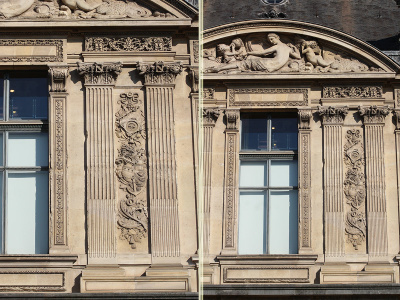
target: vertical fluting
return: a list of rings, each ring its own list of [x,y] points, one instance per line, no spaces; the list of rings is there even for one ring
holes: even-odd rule
[[[372,256],[386,256],[388,244],[387,237],[387,224],[386,205],[385,184],[384,155],[383,132],[383,123],[381,124],[365,124],[365,143],[366,169],[367,201],[368,247],[368,253]]]
[[[331,125],[324,125],[324,188],[325,232],[325,242],[326,240],[325,249],[326,256],[333,257],[339,257],[344,256],[344,219],[343,196],[343,173],[342,150],[342,126],[337,124],[333,124]]]
[[[203,176],[204,188],[203,195],[204,207],[204,211],[203,218],[204,216],[203,227],[203,253],[207,254],[209,249],[210,229],[210,210],[211,190],[212,180],[211,182],[212,160],[212,146],[213,130],[214,124],[210,125],[203,125],[203,141]]]
[[[179,238],[178,207],[176,173],[175,136],[174,127],[173,94],[173,87],[168,87],[148,86],[146,89],[147,96],[148,122],[149,150],[150,188],[150,211],[152,254],[153,257],[179,257],[180,253]]]
[[[88,244],[89,248],[88,251],[89,259],[102,259],[113,258],[116,254],[115,228],[115,199],[114,166],[114,131],[113,114],[112,91],[112,87],[96,86],[88,86],[87,91],[86,119],[87,125],[87,161],[88,165],[87,172],[88,196],[88,219],[89,229]]]

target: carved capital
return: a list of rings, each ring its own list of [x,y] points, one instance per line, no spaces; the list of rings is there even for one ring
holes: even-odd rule
[[[225,111],[226,121],[226,125],[227,129],[231,129],[238,130],[238,124],[237,120],[239,119],[240,115],[240,111],[236,109],[226,109]]]
[[[193,68],[193,67],[189,69],[189,76],[191,80],[192,86],[192,93],[198,93],[199,91],[199,69],[197,68]]]
[[[69,74],[68,70],[68,66],[51,66],[50,68],[49,66],[50,86],[50,92],[66,92],[66,79],[68,78]]]
[[[85,81],[85,85],[113,85],[115,82],[119,74],[121,73],[122,65],[121,63],[78,63],[78,69],[79,75],[83,76]]]
[[[322,117],[323,123],[324,124],[342,124],[344,121],[345,117],[348,113],[348,108],[347,106],[341,107],[331,107],[333,106],[325,107],[322,106],[318,107],[318,112],[321,117]]]
[[[215,124],[218,119],[221,112],[219,109],[215,108],[204,108],[203,111],[203,126],[206,126],[215,125]]]
[[[311,109],[299,109],[298,113],[299,121],[299,129],[310,129],[310,122],[312,117],[312,113]]]
[[[181,73],[183,69],[182,63],[165,63],[161,61],[151,64],[138,62],[138,66],[139,74],[144,76],[146,85],[150,85],[154,84],[158,85],[169,84],[174,84],[177,75]]]
[[[363,118],[364,122],[364,124],[373,123],[383,123],[385,118],[389,113],[390,111],[388,106],[374,106],[364,107],[360,106],[358,107],[359,113]]]
[[[323,98],[382,98],[383,91],[382,86],[353,86],[349,87],[323,87]]]

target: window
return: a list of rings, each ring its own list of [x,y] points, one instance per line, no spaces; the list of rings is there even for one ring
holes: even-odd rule
[[[43,254],[48,253],[48,214],[49,209],[48,198],[48,134],[46,130],[48,110],[48,96],[47,73],[37,73],[17,72],[10,72],[0,74],[1,82],[0,87],[1,91],[0,106],[0,169],[1,219],[0,226],[1,250],[3,254]]]
[[[276,5],[285,3],[287,0],[262,0],[267,4]]]
[[[298,229],[297,168],[297,117],[289,114],[241,113],[241,143],[239,188],[240,192],[239,203],[239,225],[238,254],[294,254],[298,252]]]

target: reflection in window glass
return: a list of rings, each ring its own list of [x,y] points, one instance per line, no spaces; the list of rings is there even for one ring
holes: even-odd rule
[[[268,149],[267,128],[268,120],[264,114],[247,113],[249,114],[242,114],[241,121],[242,119],[242,131],[241,150],[262,150],[267,151]]]
[[[10,82],[9,119],[47,119],[48,114],[47,109],[48,96],[47,83],[47,78],[10,78]]]
[[[271,119],[271,150],[297,150],[297,130],[298,132],[297,123],[297,118],[288,118],[281,116],[277,117],[273,116]]]

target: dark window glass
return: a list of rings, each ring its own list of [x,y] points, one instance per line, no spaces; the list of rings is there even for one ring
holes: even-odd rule
[[[241,119],[242,121],[242,129],[241,150],[259,150],[268,151],[268,137],[267,133],[268,129],[268,120],[265,114],[255,113],[247,113],[242,115]]]
[[[0,120],[3,120],[4,118],[3,112],[4,98],[4,81],[0,82]],[[0,78],[2,78],[1,76]]]
[[[270,4],[282,4],[286,2],[288,0],[263,0],[265,3]]]
[[[295,118],[287,118],[283,116],[276,116],[272,115],[271,120],[271,150],[297,150],[297,130],[298,132],[297,119]]]
[[[48,115],[48,96],[47,77],[25,78],[10,76],[9,83],[10,81],[9,100],[9,119],[47,119]]]

